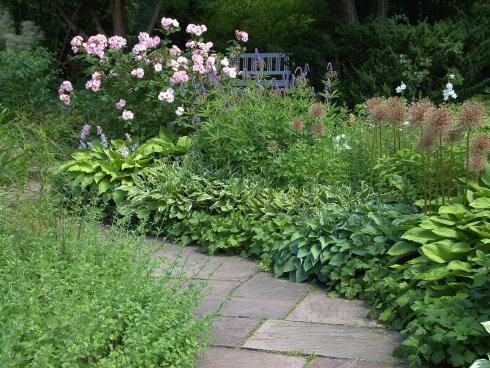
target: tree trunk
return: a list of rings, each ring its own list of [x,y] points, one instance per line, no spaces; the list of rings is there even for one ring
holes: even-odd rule
[[[153,14],[151,19],[148,25],[147,29],[147,33],[151,33],[155,27],[157,21],[159,17],[159,15],[163,2],[163,0],[157,0],[155,5]]]
[[[113,31],[114,35],[118,35],[122,36],[124,34],[123,17],[123,3],[122,5],[123,0],[113,0],[112,3],[112,11],[113,27]]]
[[[389,0],[371,0],[370,5],[370,10],[369,14],[376,17],[387,18],[388,14],[389,2]]]
[[[359,22],[357,11],[356,7],[355,0],[338,0],[337,3],[340,11],[343,17],[348,24],[358,24]]]
[[[68,15],[64,9],[56,2],[58,1],[51,1],[51,6],[57,11],[74,34],[79,35],[86,39],[88,38],[88,36],[81,28],[77,26],[74,22]]]
[[[92,20],[96,28],[97,33],[105,35],[106,33],[102,26],[102,25],[99,19],[98,13],[96,7],[97,6],[94,1],[92,1],[89,6],[89,12],[92,18]]]

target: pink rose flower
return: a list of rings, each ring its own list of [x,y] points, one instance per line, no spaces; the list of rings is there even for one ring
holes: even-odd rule
[[[125,121],[132,120],[134,118],[134,114],[130,111],[128,110],[124,110],[122,114],[122,119]]]
[[[236,68],[232,67],[225,67],[222,69],[223,75],[224,75],[229,78],[232,79],[236,78],[237,74]]]
[[[116,108],[120,110],[124,108],[126,105],[126,101],[124,99],[120,99],[116,104]]]
[[[173,56],[180,56],[182,53],[181,49],[175,45],[173,45],[169,50],[169,54]]]
[[[140,79],[142,79],[144,76],[144,70],[141,68],[136,68],[138,69],[134,69],[131,71],[131,75],[132,75]]]
[[[119,49],[127,45],[127,41],[124,37],[118,36],[113,36],[108,39],[108,44],[110,49]]]
[[[179,23],[176,19],[168,18],[163,17],[161,21],[162,28],[167,31],[172,27],[172,26],[176,28],[179,27]]]
[[[174,90],[171,88],[169,88],[165,91],[167,92],[160,92],[160,94],[158,96],[158,100],[168,102],[166,103],[170,103],[174,102]]]
[[[235,31],[235,32],[237,40],[243,42],[247,42],[249,37],[247,32],[242,31],[238,30]]]
[[[83,43],[83,39],[81,36],[77,35],[78,36],[73,37],[70,43],[72,47],[72,51],[75,55],[79,50],[79,47],[81,47]]]
[[[154,70],[157,72],[161,72],[162,70],[162,64],[160,63],[158,63],[154,65]]]
[[[73,89],[72,83],[69,81],[63,81],[60,86],[58,91],[60,95],[66,92],[71,92]]]
[[[177,116],[182,116],[184,112],[184,108],[181,106],[179,106],[176,110],[175,112]]]
[[[207,31],[207,27],[204,25],[199,25],[189,24],[186,29],[186,32],[192,35],[200,37],[198,36],[200,36],[205,32]]]
[[[104,51],[107,46],[107,37],[101,34],[97,34],[99,35],[89,37],[89,38],[86,43],[83,44],[84,47],[86,52],[91,55],[95,55],[99,57],[99,58],[103,58],[104,56]]]
[[[172,85],[185,83],[189,81],[189,77],[187,73],[184,71],[176,71],[170,79],[170,84]]]
[[[70,103],[70,96],[66,94],[61,94],[60,93],[59,98],[63,103],[65,105],[69,105]]]
[[[228,67],[229,65],[229,61],[227,57],[225,57],[221,60],[220,64],[225,67]]]

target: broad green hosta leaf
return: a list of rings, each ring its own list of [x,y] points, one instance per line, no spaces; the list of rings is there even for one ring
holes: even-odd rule
[[[487,322],[483,322],[481,323],[488,333],[490,334],[490,321],[485,321]]]
[[[400,241],[396,243],[388,250],[388,254],[391,256],[401,256],[413,253],[414,252],[419,248],[419,246],[415,244],[403,241]]]
[[[440,237],[435,234],[431,231],[420,227],[416,227],[409,230],[402,235],[401,238],[407,240],[413,241],[422,244],[424,244],[435,241],[440,239]]]
[[[477,209],[490,209],[490,198],[485,197],[481,197],[474,200],[470,203],[470,206]]]
[[[468,209],[462,204],[452,204],[454,205],[445,206],[441,206],[439,209],[439,214],[449,214],[454,215],[459,218],[462,218],[468,211]]]
[[[447,268],[450,270],[457,271],[461,271],[470,272],[472,268],[472,264],[468,263],[469,262],[464,262],[457,260],[453,260],[448,263]]]

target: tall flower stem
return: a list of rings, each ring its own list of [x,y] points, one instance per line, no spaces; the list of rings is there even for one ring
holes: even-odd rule
[[[382,155],[382,127],[380,123],[379,128],[379,156],[381,159]]]
[[[423,151],[422,152],[422,159],[423,177],[423,181],[424,201],[424,211],[427,215],[428,207],[428,203],[427,205],[428,199],[428,183],[427,172],[425,155]]]
[[[433,188],[431,177],[431,157],[430,152],[427,156],[427,169],[428,187],[429,211],[429,215],[432,211],[432,186]]]
[[[468,188],[469,170],[469,166],[468,168],[469,162],[469,150],[470,140],[471,128],[468,128],[467,134],[466,145],[466,172],[465,181],[464,200],[464,204],[467,205],[468,203],[467,195],[468,193]]]
[[[440,170],[441,189],[442,199],[442,205],[445,205],[445,181],[444,170],[443,153],[442,138],[442,134],[439,134],[439,150]]]
[[[452,182],[453,178],[452,177],[453,175],[452,166],[454,163],[454,145],[455,144],[451,143],[450,148],[450,163],[448,166],[448,200],[449,202],[451,197],[452,191]]]

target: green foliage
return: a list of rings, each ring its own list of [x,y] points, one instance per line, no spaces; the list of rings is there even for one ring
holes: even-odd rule
[[[17,34],[15,24],[10,13],[0,8],[0,49],[3,49],[7,51],[13,51],[26,50],[39,43],[44,37],[43,33],[35,23],[31,21],[23,21],[20,25],[20,34]]]
[[[0,51],[0,101],[6,106],[11,108],[33,112],[37,112],[42,111],[47,105],[50,98],[56,98],[53,92],[55,75],[54,62],[53,55],[47,50],[43,48],[35,48],[35,49],[12,51]]]
[[[28,180],[34,178],[38,180],[42,185],[46,184],[46,180],[49,175],[50,166],[53,161],[56,150],[54,148],[53,142],[48,138],[46,132],[42,128],[26,122],[26,117],[21,113],[16,113],[6,108],[0,107],[0,187],[13,187],[22,188],[27,184]]]
[[[199,300],[203,285],[183,289],[180,279],[167,276],[154,277],[153,271],[157,264],[150,259],[153,246],[149,247],[144,237],[137,237],[115,227],[102,230],[91,217],[71,217],[62,209],[45,201],[8,206],[2,197],[0,216],[0,265],[2,281],[0,288],[0,365],[11,367],[63,366],[106,367],[194,367],[196,356],[203,346],[203,336],[209,321],[193,319],[192,310]]]
[[[250,82],[242,92],[232,90],[211,100],[206,100],[196,105],[196,112],[204,122],[198,129],[195,136],[196,148],[202,155],[203,164],[216,169],[246,175],[258,175],[264,178],[274,186],[282,187],[288,184],[299,186],[317,184],[334,184],[347,176],[341,155],[336,154],[339,149],[335,144],[335,134],[340,118],[339,111],[334,105],[316,103],[309,86],[303,82],[295,89],[287,90],[285,97],[254,82]],[[318,107],[321,116],[313,117],[308,110]]]
[[[173,155],[183,155],[189,150],[191,143],[190,138],[185,136],[180,137],[176,140],[168,130],[162,128],[159,136],[152,138],[140,145],[131,144],[120,140],[113,140],[110,147],[104,147],[105,142],[94,141],[90,143],[91,148],[79,150],[72,155],[72,159],[62,164],[60,168],[72,181],[71,186],[83,191],[87,189],[95,191],[106,202],[112,199],[118,205],[124,198],[124,193],[117,188],[121,185],[132,185],[135,179],[135,175],[144,168],[150,167],[160,160],[167,160]]]

